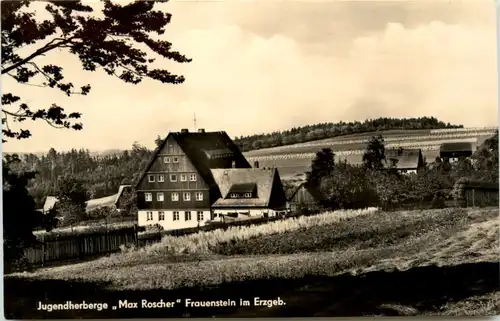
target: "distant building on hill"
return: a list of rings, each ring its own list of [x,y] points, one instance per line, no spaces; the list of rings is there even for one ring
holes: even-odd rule
[[[286,198],[281,193],[282,187],[277,170],[266,170],[258,168],[258,164],[253,168],[225,131],[207,132],[201,129],[194,133],[184,129],[179,132],[171,132],[156,150],[136,187],[139,226],[159,224],[166,230],[182,229],[202,226],[213,220],[231,213],[244,213],[244,215],[261,216],[269,215],[280,208],[281,203],[285,206]]]
[[[440,153],[439,155],[442,160],[447,160],[451,163],[455,162],[462,158],[467,158],[473,155],[473,148],[472,143],[468,142],[451,142],[449,143],[445,143],[441,144],[440,149]]]
[[[421,149],[409,149],[400,148],[396,149],[385,149],[386,165],[386,169],[395,169],[399,172],[405,174],[415,174],[424,167],[424,161]]]

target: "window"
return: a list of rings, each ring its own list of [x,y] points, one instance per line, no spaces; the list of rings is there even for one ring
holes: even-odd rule
[[[189,192],[184,192],[183,195],[183,200],[186,201],[190,201],[191,199],[191,193]]]
[[[158,182],[164,182],[164,176],[165,175],[162,174],[158,175]]]
[[[173,214],[173,220],[175,221],[179,220],[179,213],[178,211],[174,211]]]
[[[171,174],[170,177],[170,181],[172,182],[176,182],[177,180],[177,175],[175,174]]]
[[[195,174],[190,174],[190,181],[196,181],[197,179],[197,175]]]
[[[252,194],[250,193],[245,193],[244,197],[245,195],[245,198],[251,198],[252,196]]]
[[[196,200],[198,201],[202,201],[203,199],[203,192],[196,192]]]
[[[162,202],[164,201],[164,194],[163,192],[159,192],[158,194],[157,192],[157,201]]]
[[[180,176],[180,180],[184,182],[185,181],[187,181],[187,174],[181,174]]]
[[[178,163],[179,161],[178,157],[173,157],[173,163]]]
[[[148,175],[148,181],[151,182],[155,182],[155,175]]]
[[[197,212],[197,219],[198,221],[202,221],[204,218],[203,212]]]
[[[238,198],[238,194],[234,193],[231,193],[230,196],[230,198]]]
[[[171,195],[172,202],[173,201],[179,201],[179,194],[177,192],[173,192]]]
[[[145,201],[148,202],[152,202],[152,193],[145,193]]]
[[[191,219],[191,213],[190,211],[186,211],[185,214],[185,221],[190,221]]]
[[[165,220],[165,213],[163,212],[159,212],[159,220],[161,221]]]
[[[153,220],[153,212],[147,212],[147,221]]]
[[[164,158],[164,163],[170,163],[170,157],[164,157],[163,160]]]

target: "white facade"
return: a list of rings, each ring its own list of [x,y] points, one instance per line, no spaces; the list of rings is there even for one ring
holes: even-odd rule
[[[238,218],[250,217],[254,218],[259,217],[263,217],[267,214],[268,217],[274,217],[279,214],[284,214],[286,211],[278,211],[271,209],[266,208],[260,209],[247,209],[227,208],[218,208],[213,210],[214,214],[214,219],[219,218],[222,214],[222,216],[226,216],[230,214],[238,213]]]
[[[138,210],[138,226],[145,226],[157,224],[161,225],[166,230],[173,230],[198,227],[199,226],[204,226],[211,218],[211,210],[202,209],[183,210]]]
[[[401,173],[404,174],[409,174],[407,175],[412,174],[417,174],[417,170],[416,169],[414,170],[402,170]]]

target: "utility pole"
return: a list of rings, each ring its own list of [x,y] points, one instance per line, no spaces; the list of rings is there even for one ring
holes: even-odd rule
[[[194,127],[194,128],[195,133],[197,129],[196,128],[196,116],[194,112],[194,119],[193,117]]]

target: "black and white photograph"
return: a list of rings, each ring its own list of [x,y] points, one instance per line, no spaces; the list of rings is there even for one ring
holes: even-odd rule
[[[497,4],[492,0],[364,1],[342,0],[82,0],[2,0],[1,5],[2,122],[3,305],[5,319],[301,317],[490,316],[500,315],[500,250],[498,116],[498,45]]]

